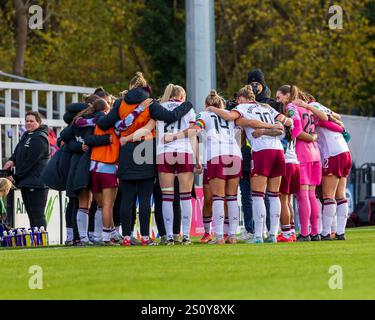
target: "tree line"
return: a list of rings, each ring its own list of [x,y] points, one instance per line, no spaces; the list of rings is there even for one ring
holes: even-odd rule
[[[126,89],[129,80],[136,71],[142,70],[152,85],[155,93],[160,94],[168,82],[185,85],[185,4],[183,0],[0,0],[0,70],[51,83],[86,86],[104,86],[108,91],[116,93]],[[335,2],[326,0],[236,0],[215,0],[218,91],[228,98],[246,81],[248,71],[255,67],[262,68],[266,75],[266,80],[273,93],[283,84],[295,84],[314,95],[324,104],[342,113],[375,116],[375,0],[343,0],[339,3],[343,10],[343,28],[331,30],[328,23],[331,16],[329,9]],[[29,6],[35,4],[43,7],[43,30],[32,30],[28,28]]]

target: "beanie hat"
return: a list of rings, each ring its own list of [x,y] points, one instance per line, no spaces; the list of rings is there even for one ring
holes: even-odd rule
[[[249,72],[248,77],[248,84],[250,84],[253,82],[257,82],[261,84],[262,84],[263,87],[266,87],[265,77],[264,74],[261,69],[253,69],[253,70]]]

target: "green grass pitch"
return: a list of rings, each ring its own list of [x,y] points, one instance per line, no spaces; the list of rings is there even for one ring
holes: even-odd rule
[[[46,248],[23,250],[0,250],[0,300],[9,299],[160,299],[172,300],[185,299],[193,300],[212,299],[375,299],[375,228],[348,229],[346,241],[281,244],[250,245],[246,244],[215,246],[203,245],[196,243],[189,247],[182,246],[166,247],[138,247]],[[28,273],[31,265],[40,265],[43,271],[43,290],[33,290],[29,289],[29,280],[32,275]],[[343,288],[339,290],[331,290],[328,285],[330,277],[329,268],[334,265],[341,266],[343,273]]]

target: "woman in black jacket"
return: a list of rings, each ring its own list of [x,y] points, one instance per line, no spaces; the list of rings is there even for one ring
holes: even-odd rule
[[[10,169],[15,168],[15,174],[13,177],[16,186],[21,189],[22,197],[30,222],[30,226],[33,228],[47,227],[45,216],[45,210],[48,194],[48,189],[41,179],[41,175],[49,160],[50,156],[50,149],[48,135],[48,128],[42,125],[41,115],[37,112],[27,112],[25,122],[26,131],[22,137],[9,161],[5,164],[4,169]]]

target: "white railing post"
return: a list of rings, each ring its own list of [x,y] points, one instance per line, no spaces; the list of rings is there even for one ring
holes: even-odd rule
[[[11,117],[11,107],[12,93],[11,89],[6,89],[5,92],[5,117]]]
[[[12,96],[12,90],[10,89],[6,89],[5,92],[5,117],[11,117],[11,108],[12,102],[11,104]],[[5,157],[8,159],[11,155],[12,152],[11,151],[12,146],[11,143],[11,139],[7,138],[5,140]],[[12,126],[8,125],[5,125],[5,137],[7,137],[7,135]]]
[[[78,93],[73,93],[72,96],[72,103],[77,103],[78,101]]]
[[[12,155],[19,141],[19,126],[20,125],[12,126],[12,150],[11,148],[12,153]],[[13,128],[14,126],[15,130],[13,130]]]
[[[24,90],[20,90],[19,93],[19,117],[21,118],[25,118],[26,110],[26,91]]]
[[[58,108],[59,114],[59,119],[62,119],[65,113],[66,107],[66,94],[64,92],[60,92],[59,94],[58,92],[58,104],[59,110]]]
[[[32,111],[37,112],[39,107],[39,101],[38,92],[39,91],[36,90],[32,91]]]
[[[53,119],[53,93],[52,91],[48,91],[46,94],[46,105],[47,113],[46,111],[47,119]]]

